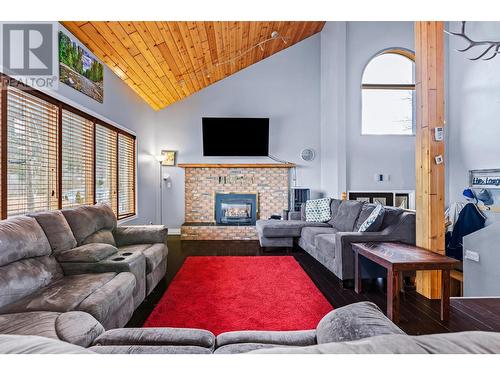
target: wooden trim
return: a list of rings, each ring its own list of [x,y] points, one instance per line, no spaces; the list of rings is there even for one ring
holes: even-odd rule
[[[134,170],[133,177],[133,186],[134,192],[133,196],[134,208],[134,213],[137,214],[137,188],[136,184],[137,166],[137,160],[136,147],[137,140],[135,139],[134,138],[133,143]]]
[[[178,164],[178,167],[185,168],[293,168],[297,165],[293,163],[285,163],[281,164],[275,163],[267,163],[269,164],[261,163],[257,163],[255,164]]]
[[[434,157],[445,154],[445,141],[436,142],[434,138],[435,127],[444,127],[444,22],[424,21],[415,23],[416,77],[416,134],[416,245],[440,254],[445,254],[444,190],[445,186],[445,163],[436,164]],[[441,298],[441,271],[418,271],[416,278],[417,291],[428,298]]]
[[[406,57],[411,60],[415,61],[415,53],[409,50],[401,48],[394,48],[386,50],[381,54],[385,54],[389,53],[398,54]]]
[[[97,122],[93,121],[93,201],[95,205],[97,203],[96,194],[96,123]]]
[[[129,214],[128,214],[121,216],[118,217],[117,220],[121,220],[129,218],[138,215],[135,213],[131,213]]]
[[[362,89],[374,89],[393,90],[415,90],[415,84],[362,84]]]
[[[58,180],[57,184],[58,204],[58,209],[62,209],[62,183],[63,179],[62,174],[62,147],[63,143],[62,126],[62,117],[63,107],[62,103],[59,102],[57,132],[58,130],[57,137],[57,178]]]
[[[134,139],[136,139],[136,136],[122,129],[116,127],[105,122],[101,120],[96,118],[95,120],[97,124],[98,124],[109,129],[110,130],[117,132],[117,134],[122,134],[130,137]]]
[[[8,116],[7,109],[7,83],[4,76],[0,74],[0,88],[1,92],[0,99],[0,116],[1,120],[0,129],[0,140],[1,144],[0,147],[1,161],[0,170],[1,178],[0,185],[1,205],[0,214],[2,220],[7,218],[8,193],[7,190],[8,189],[7,178],[7,160],[8,156],[7,151],[7,140],[8,136],[7,121]]]
[[[116,149],[115,153],[116,155],[115,157],[116,159],[115,184],[116,206],[116,214],[117,218],[120,218],[119,205],[119,134],[117,131],[115,139]]]

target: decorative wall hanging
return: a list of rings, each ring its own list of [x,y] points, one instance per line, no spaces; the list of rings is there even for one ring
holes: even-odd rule
[[[176,151],[166,150],[162,150],[161,152],[162,158],[161,165],[164,166],[175,166],[176,164]]]
[[[301,151],[301,158],[305,161],[313,161],[315,158],[316,154],[314,150],[309,148],[307,148]]]
[[[469,170],[469,187],[477,189],[500,189],[500,169],[486,169],[482,170]]]
[[[470,50],[475,47],[483,47],[484,51],[476,57],[470,58],[467,59],[474,61],[479,60],[490,60],[497,56],[500,52],[500,41],[476,41],[472,39],[466,35],[466,21],[462,21],[461,28],[461,32],[452,32],[445,30],[445,34],[446,33],[450,35],[459,37],[466,41],[468,44],[465,48],[461,49],[455,49],[459,52],[465,52]]]
[[[59,81],[77,90],[103,104],[103,65],[84,48],[78,42],[74,41],[67,35],[63,32],[59,30],[59,70],[60,74]]]

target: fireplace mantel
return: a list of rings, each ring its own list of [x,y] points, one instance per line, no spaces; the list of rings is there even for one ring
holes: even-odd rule
[[[185,164],[178,164],[178,167],[185,168],[292,168],[296,166],[294,163],[271,163],[263,164],[265,163],[243,164],[219,164],[215,163],[197,164],[189,164],[183,163]]]

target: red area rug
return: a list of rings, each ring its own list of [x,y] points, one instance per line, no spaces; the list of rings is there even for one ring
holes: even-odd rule
[[[224,332],[238,330],[298,330],[315,328],[320,319],[333,308],[292,256],[197,256],[188,257],[158,304],[145,322],[144,327],[184,327],[205,329],[217,334]]]

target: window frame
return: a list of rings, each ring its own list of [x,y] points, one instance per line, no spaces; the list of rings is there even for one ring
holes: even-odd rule
[[[133,167],[134,185],[134,212],[127,215],[120,216],[117,210],[117,220],[129,219],[137,215],[137,151],[137,139],[136,135],[121,128],[110,124],[103,120],[72,106],[45,93],[26,85],[3,73],[0,73],[0,219],[7,219],[8,197],[7,165],[8,161],[8,128],[7,124],[8,118],[8,87],[12,86],[48,103],[58,106],[57,132],[57,138],[56,145],[58,158],[57,161],[57,180],[58,210],[62,209],[62,152],[63,148],[62,125],[62,116],[63,110],[67,111],[84,118],[92,122],[92,129],[93,176],[92,180],[93,200],[96,205],[96,125],[100,125],[116,132],[116,172],[117,209],[119,206],[119,181],[118,164],[119,160],[118,147],[118,135],[121,134],[133,139],[134,151],[134,163]]]
[[[137,200],[136,177],[137,153],[136,143],[136,139],[127,134],[119,133],[117,135],[117,162],[116,166],[117,170],[117,215],[119,220],[125,219],[135,215],[137,210]],[[130,159],[134,164],[132,176],[128,175],[127,177],[131,177],[132,181],[131,185],[134,190],[130,196],[131,200],[131,204],[133,208],[131,213],[120,214],[120,149],[120,137],[128,138],[128,139],[132,140],[131,149],[132,158]]]
[[[360,136],[391,136],[414,137],[416,134],[416,124],[415,111],[416,99],[415,95],[412,105],[412,134],[403,134],[387,133],[379,134],[363,133],[363,90],[412,90],[416,93],[416,83],[410,84],[367,84],[363,83],[363,80],[366,69],[371,62],[378,57],[387,54],[394,54],[399,55],[408,59],[413,63],[415,70],[416,68],[415,53],[411,50],[405,48],[396,48],[388,48],[378,52],[370,58],[363,68],[361,76],[360,93],[361,109],[360,114],[361,118],[360,125]]]

